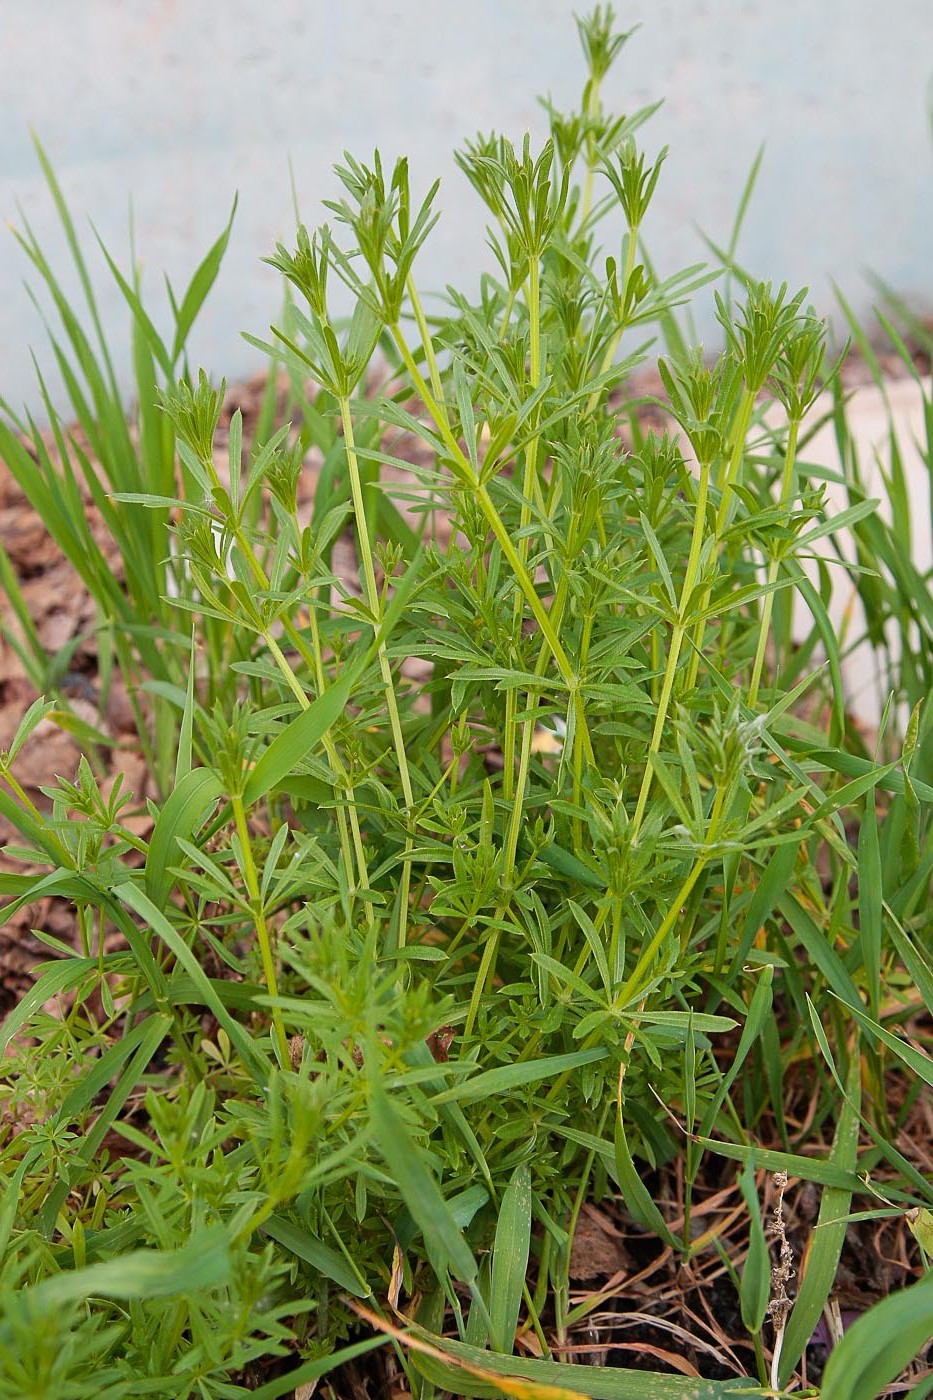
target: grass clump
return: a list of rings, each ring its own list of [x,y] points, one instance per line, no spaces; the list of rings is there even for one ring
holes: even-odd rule
[[[916,704],[903,736],[886,730],[884,763],[858,749],[847,726],[825,562],[814,585],[802,566],[842,529],[865,529],[877,503],[860,493],[833,519],[803,456],[817,394],[831,379],[824,326],[798,294],[751,281],[717,308],[727,348],[712,365],[685,343],[677,311],[711,276],[699,266],[662,278],[644,251],[645,220],[663,167],[636,144],[647,110],[617,120],[603,112],[599,85],[626,39],[602,7],[579,25],[589,72],[578,112],[548,111],[552,135],[540,150],[478,135],[457,159],[488,211],[496,274],[426,310],[416,258],[435,221],[437,188],[413,199],[407,163],[345,161],[334,221],[273,255],[292,292],[267,350],[289,372],[298,427],[276,426],[271,398],[246,457],[236,414],[225,460],[215,449],[223,393],[181,366],[186,333],[224,252],[225,232],[178,303],[169,347],[112,261],[134,319],[139,410],[127,429],[104,351],[93,352],[30,234],[23,242],[55,297],[72,351],[55,350],[91,452],[54,417],[56,452],[25,422],[3,428],[0,450],[98,601],[101,666],[123,671],[161,795],[146,839],[127,826],[131,794],[101,791],[106,733],[83,730],[55,690],[63,666],[25,633],[17,642],[47,700],[36,702],[1,765],[0,811],[23,835],[13,854],[45,873],[0,876],[12,910],[46,892],[73,902],[80,932],[7,1020],[0,1395],[281,1396],[391,1337],[413,1394],[476,1394],[682,1395],[682,1378],[563,1362],[597,1304],[573,1295],[572,1244],[585,1203],[616,1200],[636,1235],[659,1241],[686,1266],[719,1247],[737,1290],[750,1394],[790,1385],[832,1289],[855,1196],[882,1197],[884,1210],[929,1210],[932,1185],[895,1145],[932,1067],[915,1029],[930,1000],[930,712]],[[796,1301],[774,1316],[759,1191],[779,1172],[817,1184],[820,1219]],[[80,734],[87,757],[38,804],[16,780],[16,751],[49,713]],[[740,1259],[695,1219],[695,1191],[714,1161],[736,1163],[752,1241]],[[665,431],[649,431],[628,383],[660,334]],[[79,508],[78,472],[121,546],[125,586],[105,575]],[[889,1329],[913,1339],[931,1292],[922,1281]],[[351,530],[359,580],[336,568],[335,543]],[[682,1191],[676,1209],[652,1187],[675,1161]],[[300,493],[311,447],[320,468],[309,510]],[[335,279],[354,297],[345,323],[330,312]],[[803,641],[791,629],[794,594],[811,618]],[[844,1353],[824,1394],[848,1395]],[[713,1376],[690,1393],[724,1395],[733,1383]],[[602,220],[613,227],[608,257],[595,241]]]

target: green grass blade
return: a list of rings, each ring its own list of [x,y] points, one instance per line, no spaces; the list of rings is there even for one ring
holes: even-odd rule
[[[306,709],[300,712],[266,748],[252,770],[244,788],[243,799],[246,806],[252,806],[274,788],[282,784],[291,772],[306,759],[320,740],[343,713],[348,703],[355,682],[362,669],[358,664],[353,670],[331,686]]]
[[[877,1020],[881,1003],[882,945],[882,909],[883,901],[882,870],[874,789],[870,789],[862,812],[858,841],[858,887],[860,948],[868,981],[869,1005],[872,1016]]]
[[[302,1259],[319,1273],[336,1283],[339,1288],[358,1298],[369,1298],[373,1291],[362,1284],[343,1256],[324,1244],[305,1228],[279,1214],[273,1214],[262,1225],[263,1232],[280,1244],[291,1253]]]
[[[116,282],[132,314],[134,326],[142,335],[152,354],[166,378],[171,380],[173,369],[173,362],[151,319],[143,306],[138,293],[121,272],[96,229],[93,230],[101,251]]]
[[[46,964],[31,988],[22,996],[14,1009],[10,1011],[0,1027],[0,1054],[4,1051],[16,1034],[29,1024],[31,1018],[44,1004],[63,992],[73,990],[87,977],[96,974],[99,962],[96,958],[78,958],[71,960]]]
[[[195,702],[194,686],[196,650],[196,632],[192,628],[187,682],[184,707],[178,735],[178,744],[175,768],[175,783],[176,789],[192,770],[192,743]]]
[[[411,1334],[450,1356],[452,1364],[447,1364],[432,1356],[417,1354],[412,1358],[418,1370],[440,1388],[462,1397],[501,1397],[504,1388],[495,1382],[496,1377],[514,1382],[505,1393],[519,1400],[572,1400],[582,1396],[594,1400],[688,1400],[719,1400],[736,1394],[748,1396],[764,1393],[747,1381],[720,1382],[611,1367],[597,1367],[495,1354],[412,1327]],[[489,1375],[489,1380],[482,1380],[483,1371]]]
[[[492,1327],[491,1343],[496,1350],[507,1353],[512,1351],[526,1277],[530,1246],[532,1211],[531,1175],[527,1164],[520,1164],[515,1170],[502,1199],[493,1247],[489,1305],[488,1311]]]
[[[754,1159],[750,1157],[739,1177],[739,1185],[748,1210],[750,1227],[748,1254],[741,1274],[740,1289],[740,1302],[742,1321],[747,1330],[753,1334],[760,1332],[766,1315],[770,1292],[771,1273],[769,1256],[761,1214],[761,1206],[755,1181]]]
[[[246,1067],[258,1083],[264,1084],[268,1078],[270,1064],[247,1031],[231,1016],[203,970],[196,956],[168,921],[164,914],[147,896],[141,887],[128,880],[114,888],[114,896],[143,919],[151,932],[160,937],[177,959],[200,992],[203,1005],[209,1009],[226,1031]]]
[[[854,1009],[861,1007],[861,998],[841,958],[832,947],[824,930],[818,926],[796,897],[788,894],[779,901],[778,908],[789,924],[811,962],[822,973],[830,987],[845,1004]]]
[[[889,1384],[929,1342],[933,1332],[933,1272],[916,1284],[886,1298],[872,1307],[847,1331],[830,1356],[823,1377],[819,1400],[876,1400]]]
[[[478,1273],[476,1261],[437,1184],[424,1162],[421,1153],[382,1087],[377,1076],[370,1083],[370,1104],[373,1125],[378,1145],[407,1208],[423,1233],[426,1243],[458,1279],[468,1284],[475,1283]]]
[[[201,1291],[221,1286],[229,1279],[231,1267],[228,1237],[220,1226],[199,1231],[184,1248],[174,1251],[140,1250],[115,1259],[92,1264],[83,1269],[62,1272],[27,1290],[25,1295],[38,1306],[49,1308],[97,1297],[109,1297],[119,1299],[153,1299],[185,1294],[194,1295]]]
[[[933,1088],[933,1057],[912,1046],[900,1038],[892,1034],[858,1007],[851,1007],[853,1012],[861,1024],[870,1034],[883,1042],[911,1071],[917,1075],[929,1086]]]
[[[177,364],[195,320],[216,279],[229,242],[237,207],[238,200],[235,196],[227,224],[198,266],[176,312],[176,327],[171,356],[172,365]]]
[[[188,772],[178,783],[164,803],[155,823],[150,842],[145,865],[145,892],[158,908],[163,909],[167,903],[173,881],[171,867],[179,858],[177,842],[179,835],[187,840],[201,825],[222,792],[220,780],[214,772],[205,768],[196,768]]]
[[[432,1104],[439,1105],[449,1102],[473,1102],[524,1085],[538,1082],[605,1058],[609,1051],[604,1047],[595,1047],[532,1061],[513,1063],[482,1072],[460,1084],[445,1090],[432,1099]]]
[[[70,213],[51,163],[34,130],[31,134],[34,148],[57,210],[81,284],[92,319],[107,372],[111,393],[114,398],[118,397],[116,378],[109,357],[91,282]]]
[[[645,1229],[659,1237],[666,1245],[677,1250],[680,1242],[675,1240],[665,1220],[643,1182],[634,1162],[628,1143],[621,1112],[617,1111],[616,1119],[614,1154],[615,1175],[627,1207],[633,1219]]]
[[[745,1163],[752,1159],[757,1166],[771,1172],[785,1172],[790,1176],[851,1192],[863,1191],[866,1185],[857,1174],[844,1170],[831,1159],[811,1157],[748,1145],[721,1141],[705,1137],[699,1137],[699,1141],[712,1153]]]
[[[282,1400],[282,1397],[293,1396],[303,1387],[309,1387],[307,1393],[311,1394],[314,1383],[334,1370],[353,1361],[386,1344],[386,1339],[379,1334],[330,1353],[305,1362],[253,1390],[254,1400]]]
[[[821,1316],[836,1279],[851,1206],[852,1192],[843,1188],[827,1187],[823,1190],[817,1223],[812,1234],[795,1302],[788,1320],[781,1357],[779,1377],[781,1386],[788,1383]],[[846,1096],[842,1102],[830,1159],[845,1171],[854,1173],[857,1163],[861,1077],[860,1059],[857,1049],[851,1054]]]

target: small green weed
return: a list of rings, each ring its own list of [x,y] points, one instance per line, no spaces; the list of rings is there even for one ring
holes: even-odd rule
[[[148,841],[124,824],[129,794],[102,795],[95,752],[38,807],[16,779],[16,752],[56,701],[36,702],[0,767],[0,811],[23,835],[15,854],[47,873],[0,876],[10,912],[46,893],[73,902],[80,931],[7,1020],[0,1256],[0,1396],[285,1396],[390,1337],[414,1395],[683,1396],[685,1377],[563,1361],[598,1303],[572,1291],[572,1244],[584,1203],[620,1197],[636,1235],[656,1239],[685,1265],[718,1247],[718,1229],[697,1229],[695,1191],[711,1161],[736,1162],[752,1235],[745,1259],[730,1257],[754,1380],[691,1380],[692,1396],[784,1393],[832,1291],[854,1196],[882,1196],[885,1209],[929,1208],[933,1186],[896,1146],[933,1071],[920,1020],[932,1008],[930,781],[917,770],[933,721],[919,702],[880,762],[849,746],[827,563],[813,586],[801,564],[853,528],[869,561],[897,554],[853,474],[850,506],[833,519],[800,461],[801,426],[818,392],[834,382],[822,325],[799,294],[750,281],[718,308],[727,348],[713,365],[685,345],[678,310],[713,275],[698,267],[660,277],[642,243],[662,165],[636,143],[650,108],[620,119],[603,112],[600,84],[626,41],[603,6],[578,25],[589,72],[577,112],[548,111],[552,134],[541,150],[480,134],[457,157],[488,213],[497,273],[431,304],[417,282],[418,254],[436,219],[437,185],[415,198],[406,162],[345,160],[333,221],[271,257],[292,291],[267,350],[287,368],[302,416],[297,438],[267,413],[247,454],[235,415],[225,464],[213,450],[223,394],[184,364],[186,334],[217,272],[229,227],[171,308],[176,326],[168,344],[110,258],[133,317],[138,409],[127,427],[101,336],[94,351],[30,233],[21,240],[55,300],[71,350],[52,342],[88,449],[54,415],[56,453],[30,423],[3,427],[0,451],[98,602],[101,665],[124,673],[161,796]],[[822,1202],[797,1300],[770,1325],[770,1266],[758,1191],[774,1173],[816,1184]],[[878,1311],[899,1366],[916,1352],[931,1290],[925,1280]],[[629,378],[659,334],[667,432],[649,431]],[[79,476],[121,546],[126,586],[116,583],[84,523]],[[20,645],[38,689],[53,693],[63,662],[44,655],[22,618]],[[907,595],[887,589],[891,616],[926,616],[930,595],[913,579]],[[334,543],[352,530],[360,587],[335,568]],[[69,216],[43,156],[97,328],[93,297]],[[310,446],[321,464],[310,516],[298,502]],[[790,595],[804,598],[813,626],[802,645],[790,633]],[[353,292],[354,314],[340,325],[329,311],[334,278]],[[854,1348],[844,1343],[827,1372],[827,1395],[839,1395]],[[676,1160],[682,1192],[677,1206],[653,1187]],[[610,215],[622,229],[608,256],[595,240]],[[898,683],[912,702],[924,698],[918,665]]]

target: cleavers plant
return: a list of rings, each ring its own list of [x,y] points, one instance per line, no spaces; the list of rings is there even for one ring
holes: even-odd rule
[[[644,252],[644,228],[663,168],[635,143],[650,108],[616,119],[602,111],[603,81],[627,39],[603,5],[578,25],[589,72],[578,112],[545,105],[551,133],[539,152],[494,134],[468,141],[456,159],[488,211],[496,273],[432,303],[417,282],[419,252],[437,219],[438,183],[414,200],[407,161],[344,162],[334,228],[303,229],[271,258],[290,291],[267,350],[292,383],[288,420],[276,429],[270,403],[247,454],[234,414],[225,462],[215,447],[224,394],[183,365],[185,335],[219,265],[228,229],[195,276],[166,347],[130,281],[108,260],[133,314],[139,406],[135,434],[31,235],[23,243],[55,298],[76,360],[54,347],[91,452],[54,420],[56,451],[5,426],[0,451],[98,602],[100,666],[123,672],[160,795],[146,840],[125,824],[131,794],[100,792],[108,734],[81,727],[55,692],[64,661],[44,656],[24,617],[16,642],[42,691],[0,767],[0,810],[25,842],[7,852],[44,873],[0,874],[11,912],[47,893],[75,905],[81,947],[43,936],[59,955],[7,1020],[0,1256],[0,1396],[284,1396],[392,1337],[414,1394],[681,1396],[677,1377],[560,1361],[598,1303],[571,1297],[573,1236],[585,1201],[619,1196],[632,1226],[688,1262],[720,1241],[692,1219],[694,1188],[710,1155],[738,1162],[753,1242],[744,1261],[728,1259],[748,1333],[749,1395],[789,1386],[833,1285],[853,1196],[870,1190],[892,1208],[929,1208],[933,1187],[893,1144],[932,1066],[908,1027],[932,998],[930,786],[910,774],[933,721],[919,705],[881,763],[849,746],[826,565],[815,587],[801,565],[842,528],[867,530],[876,503],[861,492],[833,519],[801,460],[805,418],[827,379],[825,326],[798,295],[747,279],[738,302],[717,301],[726,349],[713,363],[685,345],[677,309],[714,276],[699,266],[661,278]],[[797,1302],[773,1333],[757,1191],[766,1169],[817,1183],[824,1204]],[[79,774],[36,799],[16,779],[17,750],[50,714],[88,746]],[[81,515],[76,462],[121,551],[124,583],[117,587]],[[661,334],[660,398],[633,397],[630,378]],[[806,1127],[784,1111],[803,1068],[819,1089]],[[679,1212],[650,1183],[675,1157],[683,1160]],[[787,594],[801,595],[812,621],[802,639],[787,624]],[[359,577],[338,570],[334,543],[351,533]],[[348,319],[331,310],[335,281],[353,296]],[[695,1381],[696,1396],[727,1394],[734,1381]],[[917,1284],[910,1324],[930,1305],[930,1283]],[[617,220],[608,256],[596,241]]]

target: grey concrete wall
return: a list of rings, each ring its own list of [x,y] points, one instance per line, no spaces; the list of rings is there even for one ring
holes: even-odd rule
[[[17,202],[54,254],[62,247],[27,134],[30,124],[40,134],[82,227],[89,216],[126,266],[128,199],[132,198],[146,288],[158,304],[163,269],[180,281],[222,225],[235,189],[241,205],[224,273],[194,342],[194,356],[216,374],[238,375],[258,363],[237,332],[263,332],[277,306],[277,279],[258,260],[293,229],[288,161],[292,159],[302,216],[316,223],[321,199],[336,190],[330,167],[346,147],[365,158],[377,142],[387,157],[409,153],[417,187],[441,175],[443,219],[426,248],[421,284],[470,283],[486,260],[482,214],[450,154],[463,137],[494,127],[514,136],[546,133],[536,94],[549,93],[562,108],[574,102],[583,74],[570,3],[553,0],[472,0],[471,5],[355,0],[126,0],[0,0],[0,215],[15,222]],[[623,24],[642,23],[606,84],[606,104],[625,111],[662,96],[667,104],[643,134],[648,148],[672,147],[647,233],[657,262],[669,269],[703,255],[694,224],[724,238],[754,154],[764,140],[768,150],[740,250],[758,274],[810,285],[820,309],[831,309],[830,277],[836,278],[861,312],[871,305],[863,270],[874,268],[920,306],[933,303],[933,153],[927,111],[933,56],[932,0],[707,0],[634,0],[617,6]],[[27,347],[34,344],[47,366],[41,324],[20,284],[26,265],[12,237],[0,228],[0,395],[15,403],[36,401]],[[90,260],[99,269],[106,319],[119,355],[126,343],[126,316],[89,235]],[[698,331],[712,337],[708,317]]]

